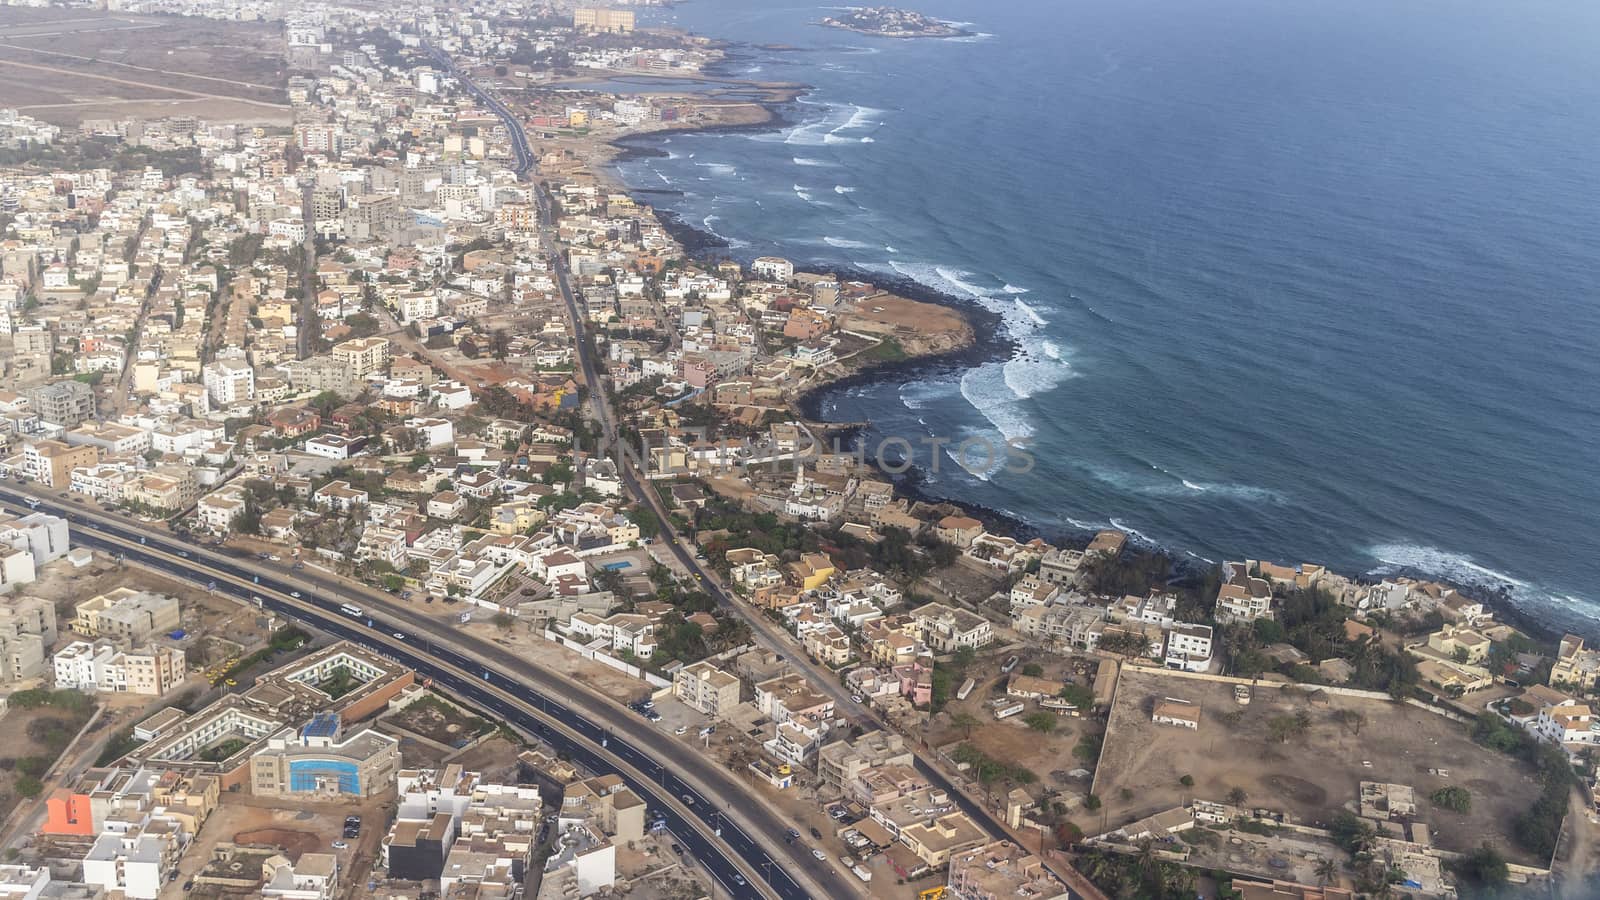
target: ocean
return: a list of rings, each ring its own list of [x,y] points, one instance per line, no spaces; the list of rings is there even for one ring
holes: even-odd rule
[[[728,74],[813,85],[772,132],[673,135],[650,142],[667,155],[627,159],[620,173],[653,204],[724,240],[737,259],[772,254],[911,279],[997,313],[1017,353],[973,368],[851,386],[822,398],[830,418],[873,423],[867,442],[886,437],[1012,440],[1035,458],[1031,472],[961,466],[917,452],[927,494],[978,503],[1053,532],[1113,526],[1196,561],[1253,558],[1326,564],[1351,574],[1424,573],[1500,592],[1550,627],[1600,632],[1600,594],[1587,567],[1600,553],[1600,352],[1600,53],[1600,6],[1583,0],[1350,0],[1341,4],[1246,0],[1016,0],[1003,4],[927,0],[914,8],[966,25],[972,36],[934,40],[880,39],[811,25],[831,8],[759,0],[695,0],[645,18],[748,44]]]

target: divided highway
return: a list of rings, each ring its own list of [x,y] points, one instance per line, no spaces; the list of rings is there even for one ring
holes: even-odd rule
[[[73,542],[182,578],[277,612],[390,655],[464,699],[551,743],[588,769],[620,773],[651,808],[663,812],[673,833],[732,896],[768,896],[756,888],[762,881],[772,897],[790,898],[854,896],[860,890],[830,866],[818,866],[803,846],[781,844],[781,835],[789,823],[764,806],[743,801],[729,774],[694,748],[664,736],[622,710],[596,712],[580,686],[540,671],[500,648],[462,646],[470,641],[453,633],[438,634],[440,622],[415,611],[368,603],[359,619],[340,610],[346,601],[367,599],[347,587],[315,576],[290,579],[244,561],[232,559],[97,512],[5,487],[0,487],[0,500],[20,505],[34,499],[41,510],[65,517],[73,527]],[[776,843],[784,851],[774,856],[768,848]],[[765,840],[751,836],[759,828]]]
[[[505,104],[479,87],[464,73],[459,70],[449,55],[430,43],[424,42],[422,46],[450,75],[454,77],[475,97],[500,119],[511,140],[515,161],[512,168],[519,179],[525,178],[533,168],[534,161],[524,129],[516,117]]]

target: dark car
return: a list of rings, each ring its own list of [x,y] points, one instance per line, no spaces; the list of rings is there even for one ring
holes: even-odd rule
[[[683,848],[679,843],[673,842],[670,846],[670,848],[673,853],[681,856],[684,852]]]
[[[809,831],[812,838],[820,840],[822,837],[822,833],[815,827],[811,827]]]

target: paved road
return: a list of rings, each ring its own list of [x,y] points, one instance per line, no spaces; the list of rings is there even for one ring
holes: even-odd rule
[[[860,889],[831,866],[820,866],[803,846],[783,844],[781,836],[791,823],[751,796],[736,777],[691,746],[671,738],[589,690],[496,645],[455,632],[418,610],[392,604],[391,598],[306,569],[287,576],[268,567],[187,544],[163,532],[51,496],[0,485],[0,500],[20,504],[31,498],[41,501],[39,509],[66,517],[74,528],[72,540],[202,584],[216,583],[217,589],[248,601],[260,596],[269,607],[397,657],[470,701],[504,715],[510,709],[535,722],[541,714],[570,729],[592,758],[610,754],[616,761],[596,768],[604,773],[626,765],[643,774],[644,784],[633,784],[653,809],[671,807],[662,799],[672,798],[685,807],[668,826],[684,840],[683,815],[692,814],[707,830],[722,829],[720,845],[690,848],[697,858],[725,867],[723,885],[738,895],[734,864],[726,858],[730,848],[750,875],[768,879],[772,894],[781,898],[854,896]],[[341,611],[344,603],[361,603],[362,617],[354,618]],[[491,695],[492,704],[475,692],[501,688],[508,696]],[[548,740],[551,730],[529,729]]]
[[[732,596],[718,576],[699,561],[697,546],[675,529],[660,497],[628,452],[616,459],[626,492],[634,499],[648,504],[661,522],[659,540],[721,608],[748,623],[759,644],[775,653],[833,699],[837,714],[868,726],[892,730],[872,708],[855,700],[832,671],[812,661],[784,630]],[[584,321],[564,261],[549,234],[551,202],[543,190],[537,196],[545,245],[550,254],[561,293],[577,334],[576,351],[588,391],[593,417],[600,423],[608,446],[617,446],[616,424],[605,388],[583,332]],[[1010,837],[1004,825],[990,810],[973,800],[922,754],[914,753],[915,768],[933,785],[946,790],[972,819],[994,839]]]
[[[446,71],[460,82],[462,86],[500,119],[510,138],[515,159],[513,170],[520,180],[526,177],[533,170],[534,161],[523,126],[512,111],[497,98],[482,89],[465,74],[457,68],[453,60],[445,53],[430,43],[424,41],[422,46]]]

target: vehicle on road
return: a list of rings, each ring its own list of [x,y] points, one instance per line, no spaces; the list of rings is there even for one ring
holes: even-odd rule
[[[785,839],[786,841],[791,843],[795,840],[799,838],[801,833],[796,829],[792,827],[786,830]]]
[[[394,637],[400,640],[405,640],[406,636],[400,632],[392,632]]]
[[[747,882],[741,873],[735,873],[731,876],[734,883],[740,886],[746,886]]]
[[[686,806],[693,806],[695,803],[694,797],[686,793],[681,795],[680,794],[680,799]]]
[[[296,599],[302,599],[302,594],[298,591],[292,591],[290,595]]]
[[[812,849],[811,852],[814,858],[820,861],[824,861],[827,859],[827,855],[820,849]]]
[[[822,837],[820,830],[813,826],[808,830],[813,838],[820,840]]]
[[[686,725],[680,725],[674,730],[674,734],[678,735],[682,735],[686,734],[688,729]]]

